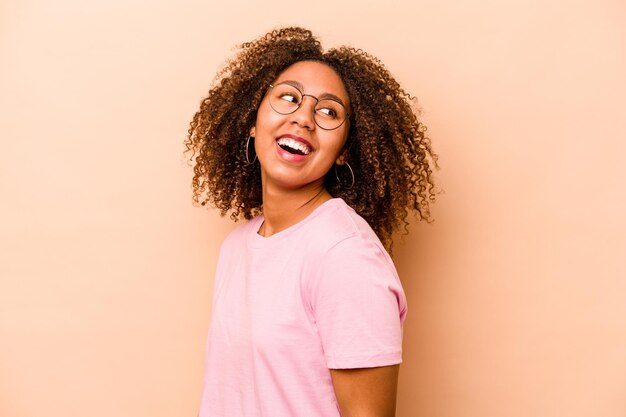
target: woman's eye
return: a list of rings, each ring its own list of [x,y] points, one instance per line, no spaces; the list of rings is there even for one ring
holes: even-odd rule
[[[280,96],[281,99],[292,103],[297,103],[298,101],[296,96],[288,94],[285,94]]]
[[[337,116],[337,112],[334,110],[330,108],[319,108],[321,109],[317,109],[317,111],[326,117],[332,118],[336,118]]]

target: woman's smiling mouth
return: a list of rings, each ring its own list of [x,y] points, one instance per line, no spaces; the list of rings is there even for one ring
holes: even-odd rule
[[[303,156],[307,156],[313,151],[313,147],[304,139],[293,135],[283,135],[276,140],[279,147],[283,150],[291,154]]]
[[[308,155],[310,152],[310,148],[302,143],[289,138],[280,138],[276,141],[280,147],[286,151],[294,154],[303,155]]]

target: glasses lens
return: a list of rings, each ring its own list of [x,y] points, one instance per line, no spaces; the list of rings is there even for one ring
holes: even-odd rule
[[[303,97],[302,93],[295,87],[289,84],[282,83],[273,86],[269,92],[269,101],[272,108],[277,112],[281,114],[290,114],[296,111],[299,107],[302,101]],[[338,128],[345,120],[347,116],[347,112],[344,106],[337,101],[330,99],[318,100],[316,104],[314,113],[315,123],[323,129],[330,130]]]
[[[279,84],[272,87],[269,98],[270,104],[275,111],[282,114],[287,114],[292,113],[298,109],[302,98],[301,94],[298,89],[288,84]]]
[[[334,129],[338,127],[342,124],[346,117],[347,112],[344,106],[335,100],[326,99],[324,100],[320,100],[315,108],[315,120],[318,125],[324,129]]]

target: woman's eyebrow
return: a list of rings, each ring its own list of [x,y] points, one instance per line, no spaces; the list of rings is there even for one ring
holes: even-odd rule
[[[295,87],[301,91],[299,92],[303,92],[304,90],[303,84],[299,82],[294,80],[286,80],[281,82],[277,84],[279,84],[283,83],[291,85]]]
[[[330,93],[324,93],[319,96],[320,97],[315,97],[320,100],[326,99],[330,99],[336,101],[345,106],[346,106],[344,102],[344,101],[334,94]],[[300,92],[304,92],[304,86],[299,81],[291,80],[287,80],[279,82],[291,85],[297,88]],[[302,94],[306,94],[308,93],[304,93]]]
[[[345,103],[337,96],[331,93],[324,93],[318,97],[320,100],[323,99],[330,99],[334,101],[336,101],[343,105],[345,108]]]

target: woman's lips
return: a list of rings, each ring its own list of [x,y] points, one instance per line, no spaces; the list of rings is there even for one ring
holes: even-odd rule
[[[300,162],[306,159],[314,150],[312,145],[304,138],[290,134],[284,134],[276,139],[276,145],[278,154],[284,159],[291,162]]]
[[[281,139],[284,139],[288,141],[295,141],[295,142],[300,144],[302,148],[306,148],[308,150],[307,154],[314,150],[312,144],[305,139],[296,135],[290,134],[283,134],[277,138],[277,141]]]
[[[289,152],[281,147],[276,140],[275,144],[277,153],[281,158],[290,162],[301,162],[307,159],[309,155],[310,154],[304,155],[302,155],[294,153]]]
[[[303,143],[290,138],[281,137],[276,141],[280,147],[291,153],[302,155],[307,155],[312,151],[307,145]]]

